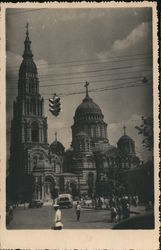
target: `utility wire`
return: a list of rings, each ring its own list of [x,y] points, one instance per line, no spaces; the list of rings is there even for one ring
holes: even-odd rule
[[[133,59],[133,61],[136,60],[144,59],[148,58],[152,58],[153,57],[149,54],[150,55],[145,54],[131,54],[133,55],[128,55],[124,56],[108,57],[108,60],[103,60],[93,59],[81,60],[65,62],[55,63],[46,63],[48,64],[43,63],[39,64],[38,67],[39,68],[43,68],[43,66],[57,66],[62,65],[63,69],[65,67],[72,67],[85,65],[89,65],[104,63],[108,63],[124,61],[128,61],[130,60],[133,58]],[[73,63],[77,63],[79,62],[88,62],[90,63],[80,64],[70,65]],[[8,69],[13,68],[19,68],[19,66],[9,66]],[[141,56],[143,55],[143,57],[135,58],[134,58],[132,57]],[[116,59],[114,60],[109,60],[110,59]],[[63,65],[66,64],[68,65]],[[129,60],[128,58],[129,56]]]
[[[124,88],[128,88],[142,86],[150,86],[150,84],[148,85],[147,83],[146,85],[143,83],[139,83],[138,81],[138,84],[136,84],[132,82],[130,82],[134,84],[127,86],[113,86],[101,88],[93,89],[89,90],[89,92],[100,92],[108,90],[116,90]],[[85,92],[83,91],[79,92],[76,92],[64,94],[63,93],[58,96],[62,97],[72,95],[78,94],[82,94]]]
[[[79,76],[75,76],[60,78],[53,78],[53,76],[43,75],[45,76],[40,76],[39,78],[41,82],[43,81],[47,82],[45,81],[61,81],[72,80],[79,79],[90,78],[88,79],[93,78],[98,78],[102,77],[101,78],[105,76],[110,76],[116,74],[114,75],[132,74],[132,76],[135,72],[135,74],[146,72],[151,72],[152,74],[152,70],[150,69],[144,69],[144,72],[142,69],[141,71],[139,70],[128,71],[124,72],[125,71],[112,73],[97,74],[85,76],[81,75]],[[12,79],[14,78],[8,79],[7,77],[7,81],[13,82],[18,81],[18,75],[17,78]],[[91,81],[93,81],[92,79]]]
[[[119,81],[122,80],[120,81],[125,80],[129,80],[133,79],[134,80],[142,78],[140,76],[138,77],[133,77],[121,78],[105,79],[101,80],[97,79],[98,80],[92,80],[92,83],[103,82]],[[59,83],[51,84],[41,85],[38,87],[43,88],[49,87],[60,86],[66,86],[75,85],[79,85],[84,83],[84,81],[80,81],[82,82],[78,82],[70,83],[72,82],[66,83]],[[5,89],[17,89],[17,87],[8,87]]]
[[[138,84],[136,85],[128,86],[122,87],[124,86],[117,88],[107,88],[109,89],[105,88],[107,89],[101,89],[96,91],[92,90],[88,92],[93,93],[108,91],[117,90],[124,88],[128,88],[141,87],[145,87],[145,85],[143,84]],[[64,98],[62,97],[77,95],[84,94],[84,91],[80,92],[76,92],[65,94],[62,93],[62,95],[60,92],[59,97],[60,97]],[[49,100],[49,98],[44,98],[44,100]],[[50,95],[52,95],[51,93]]]
[[[150,84],[140,83],[136,84],[132,83],[134,84],[127,86],[122,86],[114,87],[114,86],[103,88],[97,89],[93,89],[89,90],[90,93],[109,91],[117,90],[122,89],[129,88],[140,87],[144,87],[151,86]],[[60,97],[64,97],[69,96],[73,95],[72,96],[86,93],[83,91],[79,91],[81,92],[75,92],[65,93],[61,93],[57,95]],[[13,104],[7,104],[7,106],[13,106]],[[44,100],[49,100],[49,98],[44,98]],[[51,95],[53,95],[53,93],[48,94]]]
[[[123,85],[131,84],[132,83],[133,85],[134,81],[130,82],[132,81],[128,82],[129,81],[125,82],[121,82],[117,83],[117,86],[116,84],[112,84],[107,86],[108,85],[100,87],[102,88],[106,87],[110,87],[113,86],[111,87],[125,86]],[[51,95],[51,92],[47,93],[45,92],[41,92],[41,95]],[[135,78],[134,77],[135,83],[139,82],[139,84],[141,79],[138,78],[137,82]],[[17,88],[13,89],[16,90],[17,93]],[[82,85],[84,82],[81,82]],[[43,86],[46,87],[48,86]]]
[[[73,77],[59,78],[52,78],[48,77],[44,79],[47,80],[52,80],[56,81],[57,80],[62,80],[60,81],[65,80],[69,80],[70,78],[70,80],[83,78],[84,80],[84,76],[78,76]],[[134,74],[139,73],[143,73],[143,71],[137,70],[139,71],[133,71],[119,72],[115,72],[115,75],[126,74],[126,75],[130,73],[136,73]],[[106,76],[114,75],[114,73],[104,73],[106,74],[97,75],[99,74],[95,75],[90,75],[89,78],[93,78],[94,76],[94,78]],[[144,69],[144,72],[148,72],[148,71],[150,72],[153,70],[149,69]],[[43,79],[43,77],[39,77],[42,79]]]
[[[149,66],[151,67],[152,65],[139,64],[137,65],[132,65],[120,67],[114,67],[103,69],[97,69],[93,70],[81,71],[75,72],[77,71],[70,72],[71,75],[72,74],[82,74],[86,73],[101,72],[113,70],[118,70],[132,68],[136,68],[141,66],[145,66],[149,67]],[[70,73],[69,72],[64,72],[57,74],[52,74],[54,73],[50,74],[49,73],[46,75],[47,74],[41,75],[40,74],[40,78],[42,76],[50,76],[48,75],[52,76],[51,75],[57,76],[64,75],[68,75]],[[7,78],[7,80],[13,80],[8,78]]]

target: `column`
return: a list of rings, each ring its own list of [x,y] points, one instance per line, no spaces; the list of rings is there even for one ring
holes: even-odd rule
[[[22,122],[21,133],[21,141],[23,144],[24,140],[24,122]]]
[[[39,124],[39,142],[42,142],[41,131],[42,127],[41,129],[41,124]]]
[[[29,123],[28,132],[28,136],[30,142],[31,140],[31,125]]]
[[[36,112],[36,115],[38,115],[38,101],[36,99],[35,103],[36,107],[35,106],[36,111],[35,109]]]
[[[41,105],[42,109],[41,112],[42,110],[41,115],[45,114],[44,113],[44,99],[42,97],[42,102]]]
[[[22,115],[24,115],[24,100],[22,100]]]
[[[44,198],[44,187],[43,178],[42,181],[42,201]]]
[[[40,128],[41,134],[41,142],[43,142],[43,136],[42,127]]]

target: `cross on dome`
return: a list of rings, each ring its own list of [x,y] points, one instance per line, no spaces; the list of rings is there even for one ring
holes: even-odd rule
[[[55,141],[57,141],[57,132],[55,132]]]
[[[86,89],[86,97],[88,97],[88,90],[89,82],[86,81],[86,82],[84,86]]]
[[[123,128],[124,132],[124,135],[126,135],[126,126],[124,124]]]

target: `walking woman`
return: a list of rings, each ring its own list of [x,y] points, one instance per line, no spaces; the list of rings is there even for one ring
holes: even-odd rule
[[[55,204],[54,207],[55,211],[55,215],[54,224],[55,222],[54,226],[54,230],[59,230],[63,229],[63,225],[62,221],[61,210],[59,209],[59,205]]]
[[[80,219],[81,207],[78,201],[76,207],[76,211],[77,221],[81,220]]]

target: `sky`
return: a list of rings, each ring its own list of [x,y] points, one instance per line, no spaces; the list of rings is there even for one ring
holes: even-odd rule
[[[13,102],[16,98],[17,92],[18,71],[21,63],[24,48],[25,32],[26,23],[29,22],[29,33],[34,60],[37,66],[40,83],[40,92],[45,100],[45,106],[44,111],[48,121],[48,142],[51,143],[54,139],[54,135],[57,130],[58,140],[62,142],[67,150],[70,146],[72,137],[71,132],[71,128],[75,111],[77,107],[82,101],[85,95],[85,90],[84,85],[86,80],[90,83],[89,87],[90,95],[95,103],[99,105],[104,115],[104,121],[108,124],[107,131],[110,144],[116,146],[119,139],[123,134],[123,126],[126,125],[127,129],[127,134],[135,140],[136,146],[136,152],[141,159],[146,160],[151,156],[141,144],[142,138],[134,127],[140,125],[142,116],[152,116],[152,100],[153,96],[152,85],[152,15],[151,8],[117,8],[59,9],[20,9],[7,9],[6,16],[6,84],[7,89],[6,93],[7,127],[8,156],[9,156],[10,132],[11,120],[13,116]],[[61,96],[62,111],[58,117],[54,117],[48,110],[48,99],[52,97],[52,93],[56,93]],[[148,82],[143,84],[142,80],[145,76]],[[71,93],[83,92],[80,94],[73,94]]]

